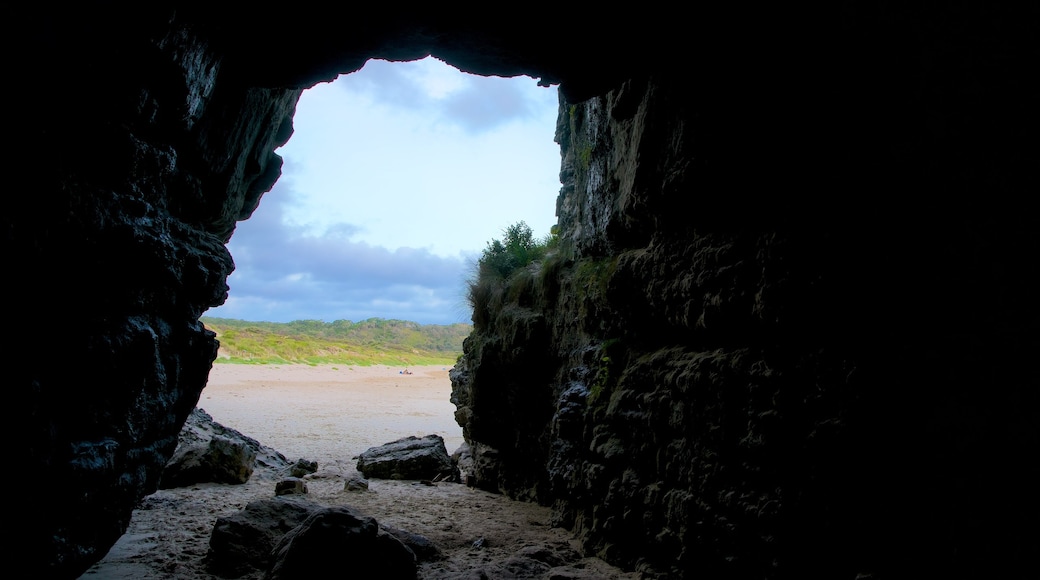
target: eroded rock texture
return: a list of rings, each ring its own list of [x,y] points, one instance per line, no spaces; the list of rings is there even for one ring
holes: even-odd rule
[[[272,150],[288,138],[298,89],[252,87],[224,79],[223,59],[199,33],[160,10],[122,13],[133,25],[100,7],[11,16],[23,28],[16,73],[21,105],[13,115],[20,152],[14,158],[24,184],[3,219],[5,260],[13,274],[8,283],[15,347],[8,391],[16,394],[29,463],[40,498],[20,537],[25,565],[44,574],[71,577],[102,556],[124,530],[135,502],[153,489],[175,447],[180,428],[198,400],[217,349],[216,340],[197,320],[206,309],[225,300],[232,260],[224,245],[238,220],[247,217],[279,174],[281,162]]]
[[[840,68],[775,67],[772,54],[707,75],[663,74],[634,79],[599,97],[561,106],[557,135],[564,157],[558,211],[561,246],[557,253],[502,287],[475,291],[474,332],[467,340],[465,358],[452,374],[458,414],[472,451],[477,485],[553,505],[557,523],[574,528],[589,551],[655,576],[725,578],[969,577],[1008,573],[1035,548],[1037,464],[1037,382],[1030,369],[1039,312],[1027,289],[1037,276],[1038,220],[1013,200],[1037,184],[1029,174],[1037,149],[1016,138],[1025,89],[1013,74],[979,83],[965,77],[977,65],[978,49],[944,44],[952,30],[914,37],[928,47],[858,45],[866,31],[849,28],[828,50],[842,49]],[[819,53],[803,53],[815,64],[835,63]]]
[[[8,381],[37,494],[13,552],[40,576],[77,577],[122,534],[136,500],[152,491],[205,382],[218,345],[197,318],[224,300],[233,263],[223,245],[280,174],[276,147],[287,140],[299,91],[362,66],[368,58],[411,59],[432,53],[471,73],[532,76],[561,85],[560,251],[505,288],[474,303],[475,332],[452,379],[478,485],[554,505],[559,523],[573,527],[590,551],[655,575],[758,578],[954,576],[1011,569],[1036,548],[1038,403],[1032,365],[1037,349],[1038,220],[1024,201],[1037,192],[1034,13],[974,1],[929,9],[849,2],[817,11],[696,8],[685,18],[631,8],[592,25],[584,8],[557,8],[550,14],[511,13],[508,21],[430,6],[411,13],[359,14],[295,5],[283,13],[142,6],[16,7],[9,15],[9,85],[19,91],[9,134],[16,143],[10,171],[22,178],[2,218],[12,332]]]

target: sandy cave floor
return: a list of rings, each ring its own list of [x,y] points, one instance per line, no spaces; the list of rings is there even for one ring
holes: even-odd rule
[[[357,474],[354,457],[369,448],[410,435],[441,434],[450,454],[463,442],[460,426],[454,423],[447,366],[428,366],[405,369],[383,366],[368,367],[287,365],[269,366],[216,364],[198,405],[219,423],[239,431],[284,454],[291,462],[301,458],[318,461],[319,471],[307,477],[308,499],[326,505],[350,505],[383,524],[426,536],[441,549],[445,559],[420,564],[420,579],[479,578],[482,570],[487,578],[585,578],[625,580],[639,578],[593,558],[581,558],[569,531],[549,526],[550,509],[453,483],[438,483],[431,486],[409,481],[371,480],[368,492],[345,492],[344,481]],[[245,485],[201,484],[187,488],[161,490],[145,498],[134,513],[126,533],[100,562],[85,573],[83,579],[180,579],[213,578],[204,568],[210,533],[217,518],[233,514],[255,500],[274,497],[275,477],[259,469]],[[571,554],[567,564],[533,575],[510,566],[509,559],[528,546],[547,547],[557,554]],[[241,577],[247,580],[261,578],[261,574]],[[473,547],[482,538],[483,547]]]

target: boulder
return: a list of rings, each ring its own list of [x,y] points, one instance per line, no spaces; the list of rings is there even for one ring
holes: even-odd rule
[[[435,561],[445,558],[438,546],[425,536],[389,526],[381,525],[381,530],[395,537],[399,540],[413,552],[418,562]]]
[[[217,423],[202,408],[194,408],[180,432],[175,452],[164,468],[159,488],[166,489],[181,487],[207,482],[235,484],[246,483],[258,468],[265,478],[276,477],[290,469],[291,464],[282,454],[235,430]],[[301,459],[297,465],[305,461]]]
[[[276,496],[299,494],[306,494],[308,491],[306,484],[302,479],[295,477],[289,477],[276,483],[275,490]]]
[[[318,465],[316,461],[309,460],[302,458],[296,461],[296,463],[291,466],[291,475],[294,477],[301,478],[307,475],[315,473],[318,469]]]
[[[248,481],[253,472],[261,445],[257,442],[232,429],[226,428],[215,422],[202,409],[195,409],[189,417],[179,435],[177,447],[164,469],[159,485],[160,489],[183,487],[205,482],[240,484]]]
[[[359,456],[356,469],[368,478],[408,480],[429,480],[449,478],[458,481],[457,469],[447,451],[442,437],[432,434],[421,438],[410,436],[376,447],[370,448]]]
[[[356,492],[367,491],[369,488],[369,482],[365,479],[359,476],[354,476],[347,479],[344,485],[344,491],[351,491]]]
[[[471,487],[475,485],[474,464],[474,459],[469,444],[464,442],[452,453],[452,460],[458,470],[460,481]]]
[[[304,522],[284,535],[273,550],[271,563],[264,580],[278,580],[327,576],[332,571],[338,571],[335,575],[347,573],[391,580],[412,580],[417,578],[416,555],[393,535],[379,529],[377,521],[346,506],[336,506],[318,510],[310,514]]]
[[[304,521],[313,511],[320,509],[318,505],[298,499],[277,498],[251,502],[242,510],[229,516],[218,518],[212,531],[208,552],[205,558],[207,570],[217,576],[233,578],[266,570],[270,563],[271,552],[281,537]]]

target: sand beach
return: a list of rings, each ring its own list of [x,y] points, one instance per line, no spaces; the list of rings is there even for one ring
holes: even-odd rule
[[[449,454],[463,443],[461,428],[454,422],[448,366],[424,366],[405,369],[385,366],[353,367],[342,365],[251,365],[215,364],[198,404],[217,422],[234,429],[285,455],[291,462],[302,458],[318,462],[319,470],[306,478],[307,498],[322,505],[350,505],[381,523],[428,537],[443,552],[443,559],[420,563],[419,579],[477,578],[593,578],[602,580],[639,578],[591,557],[581,557],[571,532],[550,526],[550,509],[456,483],[425,485],[418,482],[371,479],[368,492],[344,491],[345,480],[358,475],[355,457],[366,449],[407,436],[442,435]],[[101,562],[80,577],[84,579],[184,580],[213,577],[203,565],[215,519],[238,512],[251,501],[275,497],[273,479],[255,476],[242,485],[208,484],[159,491],[143,499],[133,515],[127,531]],[[539,550],[560,556],[550,569],[521,555]],[[242,576],[245,580],[261,579],[262,574]]]
[[[444,438],[448,453],[455,451],[463,442],[461,427],[454,420],[455,407],[450,401],[451,386],[446,366],[394,367],[380,365],[367,367],[335,365],[255,365],[217,364],[212,368],[209,381],[197,406],[211,415],[215,421],[250,436],[282,453],[290,460],[304,458],[326,464],[351,458],[371,447],[411,435],[420,436],[436,434]]]

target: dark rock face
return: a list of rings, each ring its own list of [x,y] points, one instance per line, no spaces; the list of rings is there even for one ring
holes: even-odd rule
[[[550,23],[517,13],[506,23],[432,6],[411,14],[370,14],[362,31],[342,32],[355,15],[301,10],[275,32],[268,13],[87,5],[63,8],[20,4],[11,14],[9,79],[26,92],[9,132],[20,140],[9,165],[29,178],[1,218],[14,339],[8,383],[40,497],[13,550],[40,576],[76,578],[122,534],[136,501],[154,489],[205,383],[218,344],[197,318],[225,298],[233,264],[224,244],[281,173],[275,148],[287,140],[300,90],[359,67],[370,57],[405,59],[434,54],[470,72],[529,75],[561,84],[560,251],[505,299],[474,304],[475,329],[452,381],[478,485],[554,505],[559,523],[574,527],[588,550],[654,574],[771,578],[999,575],[1026,562],[1036,545],[1040,403],[1031,364],[1037,351],[1040,224],[1025,202],[1038,189],[1034,74],[1035,15],[1029,9],[962,1],[923,12],[909,4],[876,8],[847,3],[810,13],[696,8],[691,18],[677,19],[635,9],[592,28],[582,7],[554,9],[555,34],[519,35]]]
[[[1027,520],[1040,508],[1030,488],[1040,483],[1035,466],[1021,461],[1038,450],[1035,380],[1027,362],[1039,311],[1025,290],[1040,271],[1032,253],[1040,240],[1037,218],[1012,210],[1014,193],[1035,187],[1020,147],[1000,102],[1020,103],[1011,77],[983,90],[960,88],[947,95],[953,69],[912,71],[899,49],[869,55],[849,44],[835,41],[856,71],[815,78],[753,68],[765,80],[798,84],[797,93],[752,100],[746,82],[693,90],[683,76],[649,75],[581,103],[561,105],[557,135],[564,157],[558,211],[561,246],[533,275],[523,275],[477,304],[464,358],[451,375],[457,415],[469,443],[478,486],[553,505],[556,523],[575,529],[588,551],[654,576],[732,578],[971,577],[1010,572],[1038,539]],[[864,84],[863,68],[925,83],[924,94]],[[941,128],[912,121],[924,109],[941,118]],[[851,118],[841,109],[870,103]],[[942,201],[953,194],[979,203]]]
[[[380,530],[396,538],[414,554],[417,562],[421,562],[441,560],[444,556],[439,547],[428,538],[422,535],[384,525],[380,525]]]
[[[236,514],[218,519],[213,529],[206,559],[207,570],[220,577],[233,578],[264,572],[270,577],[295,578],[347,565],[355,573],[391,578],[415,578],[415,562],[439,559],[443,557],[439,548],[424,536],[396,528],[381,526],[373,519],[363,515],[348,507],[326,508],[302,499],[279,498],[252,502]]]
[[[268,580],[290,579],[308,577],[338,569],[349,570],[351,574],[399,580],[409,580],[417,578],[416,555],[395,536],[380,529],[373,518],[365,516],[346,506],[337,506],[314,511],[298,526],[284,535],[273,549],[271,565],[264,577]]]
[[[40,508],[18,541],[25,565],[44,576],[75,577],[100,557],[122,533],[137,500],[155,489],[185,421],[198,400],[216,352],[216,340],[197,320],[206,309],[225,300],[232,260],[224,246],[237,220],[246,218],[277,177],[282,163],[272,150],[287,139],[299,89],[253,87],[224,79],[223,59],[208,39],[164,9],[131,9],[122,17],[105,7],[60,9],[20,8],[11,21],[24,23],[8,37],[26,57],[12,72],[38,96],[26,99],[12,129],[24,138],[22,151],[12,161],[32,177],[16,211],[3,212],[4,261],[22,282],[8,289],[20,344],[12,355],[20,361],[9,380],[28,442],[30,469],[39,476]]]
[[[304,522],[319,506],[302,500],[279,498],[252,502],[239,512],[217,520],[211,535],[209,551],[206,556],[207,569],[218,577],[235,578],[251,573],[266,571],[270,565],[272,551],[284,535]]]

